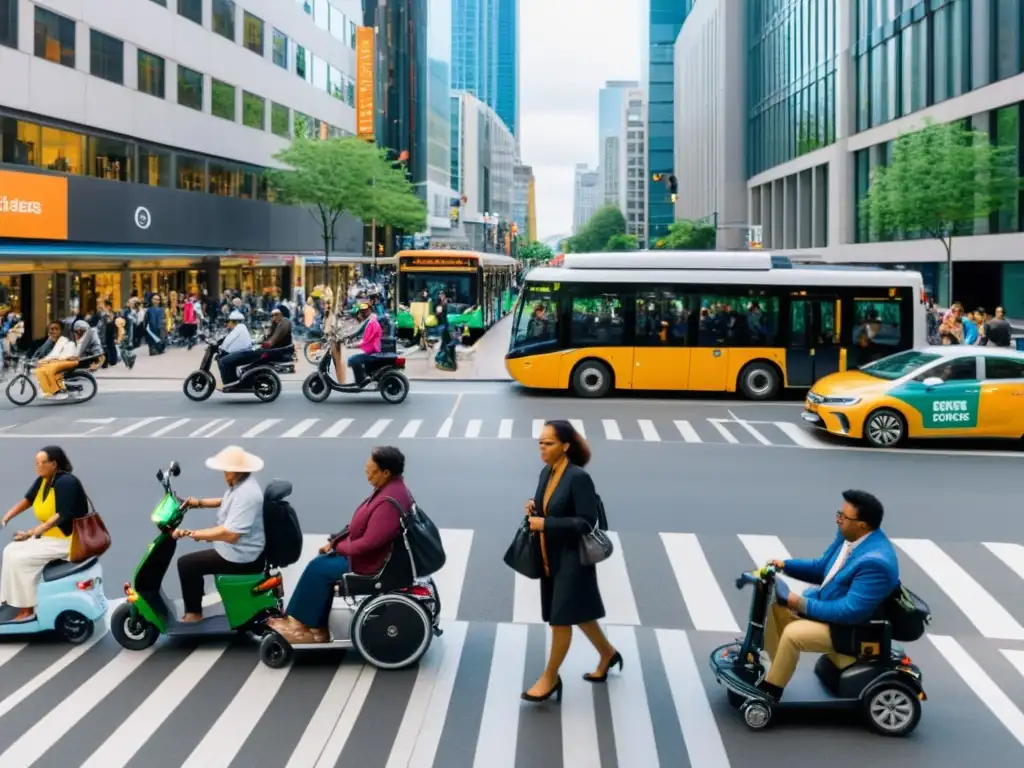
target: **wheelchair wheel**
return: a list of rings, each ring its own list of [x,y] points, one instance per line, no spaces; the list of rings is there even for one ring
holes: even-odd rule
[[[391,593],[366,599],[358,609],[353,619],[352,633],[353,645],[366,661],[379,669],[392,670],[402,669],[416,664],[428,650],[433,636],[431,618],[426,609],[416,600],[401,593]]]

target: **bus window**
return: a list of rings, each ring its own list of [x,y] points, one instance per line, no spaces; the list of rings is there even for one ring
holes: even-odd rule
[[[521,294],[517,308],[512,339],[513,348],[528,346],[543,342],[552,342],[557,340],[558,303],[556,295],[549,286],[527,284]]]
[[[690,319],[697,302],[696,297],[677,293],[672,290],[640,292],[636,301],[636,319],[635,342],[636,346],[688,346]]]
[[[759,292],[753,291],[747,295],[736,294],[730,295],[702,293],[698,333],[698,341],[701,346],[770,346],[775,345],[779,323],[780,303],[778,296],[763,295]]]
[[[578,293],[573,297],[571,307],[570,346],[620,346],[624,340],[624,325],[621,302],[616,294],[605,293],[596,288],[591,291],[584,290],[582,295]]]
[[[874,299],[854,298],[853,303],[853,322],[849,361],[852,366],[861,366],[890,354],[898,349],[905,348],[901,319],[901,302],[897,299]]]

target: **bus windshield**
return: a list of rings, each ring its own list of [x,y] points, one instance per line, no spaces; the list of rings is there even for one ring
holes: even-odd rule
[[[402,272],[401,276],[402,282],[400,295],[403,303],[408,304],[418,300],[422,291],[426,290],[432,303],[437,301],[439,293],[443,291],[452,305],[468,307],[477,304],[476,275],[471,273],[449,274],[434,272]]]
[[[523,288],[517,307],[511,342],[511,349],[519,349],[541,343],[557,340],[558,308],[556,295],[550,285],[528,284]]]
[[[873,377],[889,380],[895,380],[908,375],[925,365],[939,359],[940,355],[912,350],[888,356],[863,366],[858,370]]]

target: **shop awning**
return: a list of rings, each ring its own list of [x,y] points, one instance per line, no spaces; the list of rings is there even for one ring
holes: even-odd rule
[[[93,245],[25,244],[9,243],[0,245],[0,259],[9,258],[32,259],[54,259],[82,258],[120,260],[141,259],[182,259],[217,258],[229,255],[231,251],[194,248],[182,248],[147,246],[132,247]]]

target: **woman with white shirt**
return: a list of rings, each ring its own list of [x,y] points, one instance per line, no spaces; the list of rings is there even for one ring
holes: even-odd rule
[[[200,542],[212,542],[213,547],[180,557],[177,564],[184,606],[183,622],[203,621],[202,602],[205,576],[223,574],[251,574],[261,572],[264,566],[265,535],[263,517],[263,491],[252,475],[263,468],[264,461],[236,446],[229,446],[205,462],[208,468],[223,472],[228,489],[223,497],[199,499],[188,497],[184,504],[186,508],[218,508],[216,527],[197,530],[176,529],[173,534],[175,539],[187,537]]]
[[[58,374],[76,367],[77,363],[78,346],[62,334],[62,325],[58,322],[52,322],[48,328],[48,343],[50,347],[35,370],[35,375],[45,396],[50,397],[57,393],[59,387]]]

